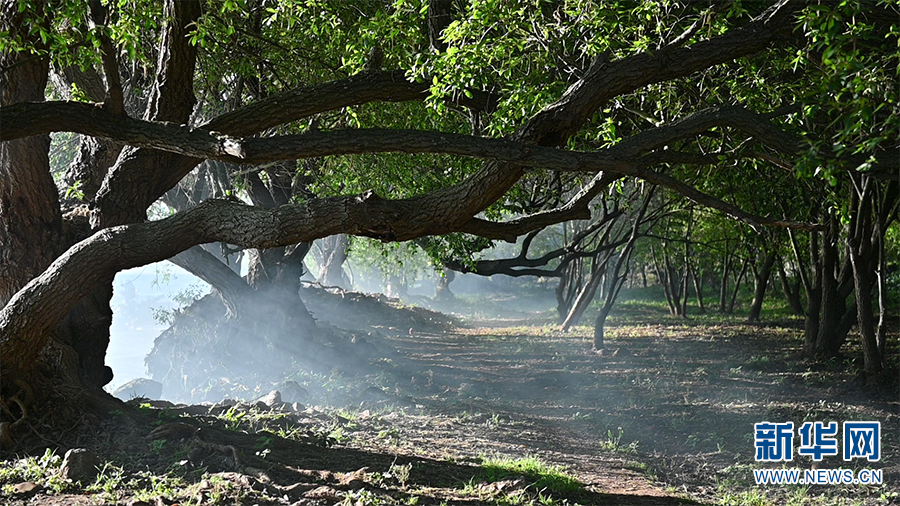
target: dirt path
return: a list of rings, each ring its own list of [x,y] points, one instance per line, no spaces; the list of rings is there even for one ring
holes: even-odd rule
[[[881,420],[883,452],[897,452],[900,422],[896,391],[863,388],[850,370],[811,367],[797,359],[797,330],[778,326],[747,326],[739,323],[695,328],[685,323],[613,327],[604,357],[590,351],[586,328],[562,335],[551,326],[491,322],[440,334],[415,333],[388,338],[405,359],[399,367],[410,370],[413,396],[429,408],[462,422],[463,427],[449,433],[421,434],[414,445],[437,454],[454,451],[460,455],[495,452],[516,456],[535,455],[547,461],[564,465],[597,492],[629,494],[673,504],[686,498],[717,503],[724,492],[751,489],[753,462],[752,424],[763,421],[794,421],[797,427],[805,420]],[[876,466],[884,471],[885,487],[831,487],[813,491],[812,496],[853,498],[863,504],[883,504],[897,493],[900,465],[889,458]],[[773,490],[770,495],[774,503],[790,500],[791,490]],[[822,467],[847,468],[847,462],[825,460]],[[799,459],[793,464],[809,468],[813,464]]]

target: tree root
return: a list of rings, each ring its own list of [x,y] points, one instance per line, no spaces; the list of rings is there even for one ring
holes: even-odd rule
[[[28,411],[27,406],[31,405],[34,401],[34,395],[33,390],[29,384],[20,378],[13,379],[13,382],[19,389],[16,393],[4,400],[0,398],[0,408],[12,419],[16,420],[9,424],[7,430],[15,428],[28,419]],[[16,404],[22,413],[17,419],[9,407],[9,404]],[[24,395],[24,401],[19,397]]]
[[[10,422],[5,422],[8,426],[9,429],[15,428],[23,423],[28,417],[28,412],[24,402],[20,400],[16,395],[7,399],[6,401],[0,400],[0,407],[11,419],[16,421]],[[13,403],[17,405],[21,412],[21,416],[17,417],[10,409],[8,403]]]

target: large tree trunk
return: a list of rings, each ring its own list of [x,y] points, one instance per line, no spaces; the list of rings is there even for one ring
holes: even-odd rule
[[[57,191],[50,170],[48,154],[50,143],[48,134],[0,143],[0,284],[0,302],[5,304],[32,279],[49,267],[54,259],[76,240],[84,229],[73,221],[63,222]],[[6,409],[0,410],[0,445],[9,445],[12,429],[29,421],[29,411],[34,414],[34,405],[45,405],[49,397],[64,392],[80,392],[83,405],[93,405],[98,388],[112,379],[109,370],[102,364],[106,345],[95,357],[81,357],[77,351],[81,344],[72,331],[82,325],[89,333],[110,322],[108,316],[83,319],[83,307],[96,301],[87,300],[75,308],[72,315],[53,330],[48,329],[49,338],[38,342],[23,340],[24,346],[3,346],[3,380],[0,384],[0,396]],[[0,56],[0,65],[5,69],[0,75],[0,105],[26,101],[42,102],[48,78],[48,59],[35,57],[25,52],[5,53]],[[26,40],[37,35],[17,32],[24,25],[23,16],[44,16],[44,2],[35,2],[35,11],[18,11],[16,2],[3,2],[0,8],[0,29]],[[44,423],[54,423],[75,416],[69,406],[62,406]]]
[[[7,142],[0,143],[0,263],[0,302],[5,303],[30,280],[42,272],[65,247],[61,213],[56,187],[49,169],[50,135],[39,135]],[[47,59],[34,57],[26,52],[4,52],[0,57],[0,64],[5,69],[0,74],[0,105],[31,101],[43,101],[49,70]],[[35,37],[27,33],[18,33],[28,12],[18,12],[16,2],[4,2],[0,27],[12,37]]]
[[[584,263],[583,259],[575,259],[567,264],[563,269],[560,276],[560,280],[556,290],[557,306],[557,312],[560,324],[565,320],[571,309],[578,292],[578,287],[582,285],[583,281],[583,275]]]
[[[106,271],[92,282],[92,292],[58,286],[52,293],[53,297],[78,297],[59,306],[61,314],[51,322],[31,321],[30,326],[42,328],[39,338],[24,332],[2,332],[4,395],[11,395],[5,388],[30,384],[29,392],[34,392],[29,401],[45,407],[49,395],[60,396],[53,413],[62,416],[75,416],[72,411],[94,405],[104,412],[109,410],[106,397],[99,388],[112,379],[112,371],[104,364],[112,314],[109,304],[112,294],[112,281],[115,271]],[[63,222],[56,186],[51,176],[48,159],[49,136],[41,135],[1,143],[0,151],[0,241],[3,245],[3,263],[0,267],[0,295],[4,304],[29,282],[51,267],[51,262],[73,244],[90,234],[85,215],[76,213]],[[3,54],[3,105],[16,102],[43,102],[48,73],[48,59],[32,57],[27,52]],[[75,168],[83,179],[85,197],[89,197],[96,173],[104,171],[101,143],[88,143]],[[23,21],[23,17],[44,18],[42,3],[18,13],[17,2],[3,2],[2,27],[12,33],[30,24]],[[199,13],[199,2],[184,2],[191,5],[188,9]],[[183,36],[171,44],[186,46],[187,42]],[[15,347],[12,335],[27,344]],[[153,167],[144,167],[144,174],[152,173]],[[193,78],[193,60],[187,73]],[[182,28],[195,20],[195,16],[182,24]],[[88,171],[87,164],[101,163]],[[25,419],[25,412],[20,412],[19,423]],[[188,111],[178,122],[187,121]],[[17,401],[13,405],[26,407]]]

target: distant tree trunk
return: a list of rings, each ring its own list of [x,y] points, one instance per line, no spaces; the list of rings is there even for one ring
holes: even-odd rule
[[[736,301],[738,295],[740,290],[742,281],[745,274],[750,264],[750,260],[745,260],[742,265],[741,271],[740,271],[736,280],[735,285],[732,291],[730,302],[727,309],[727,314],[733,314]]]
[[[680,273],[671,263],[669,254],[664,243],[662,250],[663,262],[661,266],[653,253],[655,270],[659,279],[663,286],[664,292],[669,310],[672,315],[685,317],[686,313],[685,299],[687,298],[687,270],[683,269]]]
[[[564,332],[577,323],[593,299],[605,273],[605,266],[606,262],[601,262],[595,256],[590,275],[582,287],[574,301],[568,314],[562,324],[561,328]]]
[[[822,290],[821,313],[819,324],[819,333],[816,337],[813,353],[816,356],[832,357],[837,356],[846,339],[849,330],[856,321],[856,311],[855,303],[851,303],[848,308],[846,301],[853,289],[852,268],[848,265],[851,259],[847,258],[840,262],[836,241],[829,240],[819,241],[823,251],[822,260]],[[840,273],[840,278],[834,276],[836,272]],[[832,226],[836,228],[836,224],[832,219]]]
[[[887,285],[886,281],[887,271],[887,266],[885,252],[885,233],[883,223],[878,223],[876,235],[878,242],[877,246],[878,254],[876,276],[876,282],[879,306],[879,310],[876,337],[877,346],[881,356],[885,358],[885,347],[886,331],[885,327],[887,310]]]
[[[578,287],[582,285],[583,281],[583,259],[576,259],[566,265],[561,274],[559,283],[556,290],[557,306],[557,311],[560,323],[564,322],[571,309],[578,292]]]
[[[890,223],[897,218],[897,212],[900,207],[900,182],[896,180],[886,182],[882,185],[876,185],[874,189],[875,208],[873,210],[873,232],[871,236],[875,242],[873,247],[875,256],[874,274],[879,306],[878,321],[876,327],[876,342],[879,354],[884,360],[885,356],[887,301],[887,266],[885,236]]]
[[[406,296],[408,288],[407,283],[404,278],[394,273],[388,274],[385,290],[385,294],[389,297],[396,298],[402,298]]]
[[[852,267],[858,322],[864,358],[864,370],[869,374],[879,374],[883,368],[884,333],[883,326],[884,309],[882,287],[877,286],[877,272],[882,269],[884,230],[900,201],[894,187],[897,181],[889,181],[883,191],[876,180],[862,174],[851,174],[854,191],[851,196],[851,207],[854,211],[847,227],[847,247]],[[874,314],[873,290],[878,288],[881,307],[878,325],[876,325]]]
[[[693,282],[699,310],[699,314],[705,314],[706,312],[704,301],[703,292],[704,277],[702,271],[698,272],[699,269],[695,269],[689,264],[690,273],[689,274]]]
[[[347,288],[346,277],[343,271],[343,265],[346,260],[349,246],[349,236],[345,234],[339,234],[322,240],[323,251],[322,258],[322,264],[317,282],[325,286],[329,286]]]
[[[605,345],[605,322],[611,310],[612,306],[611,304],[608,308],[605,304],[600,310],[594,324],[594,330],[592,343],[592,347],[595,351],[604,349]]]
[[[434,299],[437,301],[450,301],[456,298],[450,289],[449,285],[455,278],[455,271],[448,269],[442,269],[438,276]]]
[[[635,245],[640,233],[640,228],[654,193],[654,189],[650,189],[645,196],[642,204],[637,214],[632,220],[632,227],[628,241],[622,248],[611,270],[607,275],[609,279],[607,293],[594,324],[594,333],[592,346],[595,351],[604,349],[605,343],[605,322],[624,284],[624,280],[628,277]]]
[[[758,322],[760,318],[763,300],[767,289],[771,272],[777,256],[774,249],[767,253],[761,268],[754,270],[755,285],[755,291],[753,300],[751,304],[747,321],[752,322]]]
[[[859,328],[862,340],[862,345],[864,360],[864,369],[867,373],[876,374],[882,371],[882,355],[880,354],[876,334],[872,296],[872,284],[865,263],[866,251],[856,251],[855,247],[850,245],[850,255],[853,268],[855,293]]]
[[[722,263],[722,268],[719,291],[719,309],[720,313],[727,313],[728,305],[727,306],[728,281],[732,264],[732,255],[726,251]]]
[[[792,286],[785,270],[783,262],[779,262],[779,276],[782,288],[785,298],[789,304],[793,315],[798,316],[802,316],[806,313],[803,308],[800,293],[800,289],[801,287],[799,278]]]

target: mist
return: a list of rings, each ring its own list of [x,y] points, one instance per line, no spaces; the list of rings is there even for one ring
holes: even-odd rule
[[[174,299],[179,294],[191,289],[205,295],[210,292],[209,286],[203,281],[177,266],[166,261],[119,272],[115,277],[112,303],[113,317],[110,333],[110,345],[107,351],[106,364],[113,369],[114,379],[104,388],[111,392],[129,381],[147,376],[145,358],[152,348],[155,338],[169,326],[155,318],[162,311],[172,311],[181,305]]]

